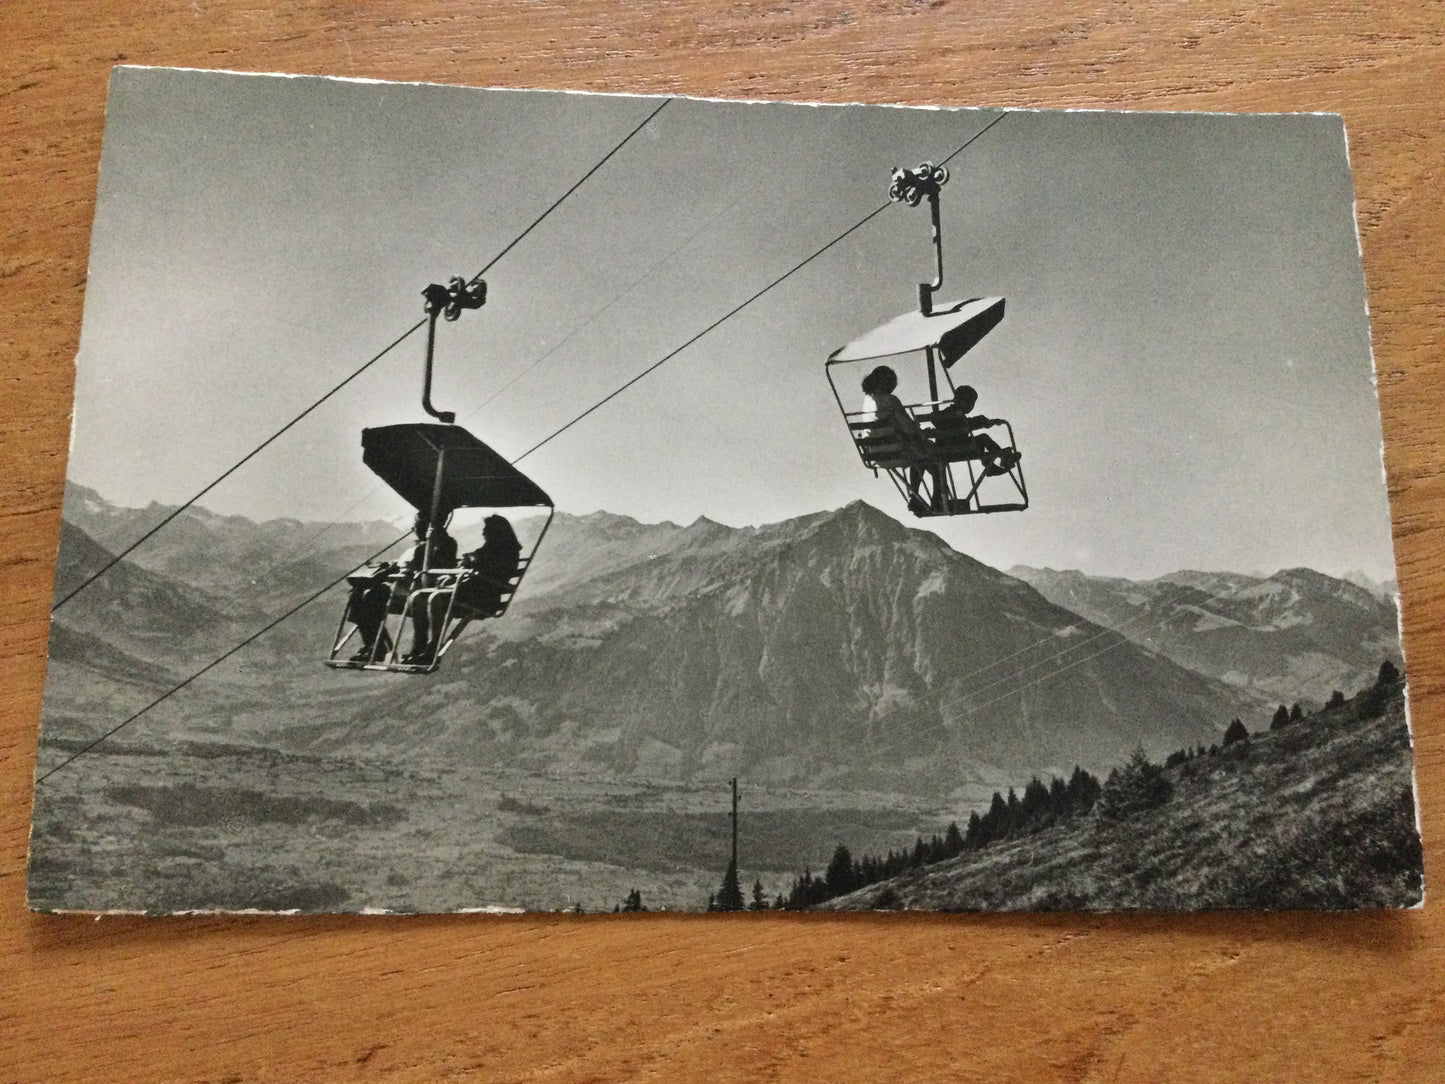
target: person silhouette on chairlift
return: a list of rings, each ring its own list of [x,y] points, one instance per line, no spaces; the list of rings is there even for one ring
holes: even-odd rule
[[[398,571],[395,563],[384,562],[367,567],[347,578],[352,588],[347,613],[356,626],[363,645],[349,660],[354,663],[370,663],[376,658],[384,658],[391,652],[391,637],[384,627],[391,591],[390,578]]]
[[[935,500],[941,499],[944,488],[942,484],[942,468],[936,461],[932,445],[918,422],[893,393],[898,384],[897,374],[891,367],[881,364],[863,378],[861,388],[865,395],[864,409],[871,412],[882,428],[870,431],[870,435],[892,435],[902,443],[905,454],[916,461],[908,466],[908,508],[916,515],[924,515],[930,506],[919,496],[925,465],[933,476]]]
[[[1005,474],[1020,462],[1020,453],[1014,449],[1004,449],[991,436],[977,431],[1000,424],[1003,420],[970,414],[979,399],[976,390],[967,384],[955,389],[953,403],[932,413],[934,449],[945,460],[980,459],[986,474],[995,475]]]
[[[383,561],[347,578],[351,584],[349,614],[362,640],[362,648],[349,658],[351,662],[371,662],[378,658],[385,658],[391,651],[391,638],[384,626],[387,611],[402,613],[409,592],[419,584],[424,586],[427,568],[450,567],[455,564],[457,547],[442,525],[434,532],[430,531],[429,516],[418,511],[413,529],[417,541],[401,563]],[[431,533],[431,558],[427,559],[427,535]],[[427,625],[427,617],[422,617],[422,625]]]
[[[439,581],[439,576],[432,570],[452,570],[457,564],[458,546],[446,530],[451,514],[450,509],[439,512],[440,522],[433,527],[426,512],[418,512],[414,528],[417,541],[402,568],[409,576],[409,592],[406,610],[412,621],[413,629],[412,649],[401,659],[405,665],[429,664],[435,646],[429,605],[430,591]]]
[[[456,619],[452,632],[454,638],[474,619],[495,616],[518,568],[522,547],[510,522],[502,515],[489,515],[483,522],[483,546],[464,555],[460,563],[461,571],[454,583],[452,612]],[[418,617],[425,611],[428,640],[415,642],[413,652],[419,662],[429,662],[438,648],[442,635],[448,599],[443,585],[420,596],[415,606]]]

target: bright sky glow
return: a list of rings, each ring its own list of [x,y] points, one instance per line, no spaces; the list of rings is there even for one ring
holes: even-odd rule
[[[955,371],[981,391],[979,411],[1009,417],[1021,444],[1033,507],[1023,513],[927,522],[954,546],[998,568],[1024,563],[1143,578],[1182,568],[1268,572],[1291,565],[1394,576],[1362,276],[1342,125],[1337,117],[1014,112],[955,159],[944,194],[945,298],[1005,295],[1007,318]],[[422,287],[477,271],[652,110],[658,100],[124,68],[112,80],[82,336],[70,477],[122,505],[183,502],[422,316]],[[439,328],[433,401],[506,456],[518,455],[885,202],[890,167],[942,159],[994,118],[995,112],[676,101],[488,274],[489,304]],[[889,487],[858,464],[823,373],[828,352],[916,304],[916,283],[931,276],[927,211],[896,205],[613,402],[519,464],[569,513],[605,509],[648,521],[765,523],[865,499],[915,525]],[[360,464],[361,427],[424,418],[419,401],[424,337],[420,332],[202,501],[209,509],[259,518],[364,519],[400,516],[404,506]],[[901,365],[904,398],[922,398],[921,370]]]

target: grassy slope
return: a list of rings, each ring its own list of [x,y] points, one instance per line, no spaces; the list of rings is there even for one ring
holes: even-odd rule
[[[1258,734],[1215,755],[1202,756],[1167,771],[1174,793],[1165,805],[1115,822],[1094,814],[1025,838],[1005,841],[870,887],[824,905],[826,909],[1041,910],[1325,909],[1412,906],[1423,899],[1422,859],[1413,798],[1411,745],[1399,691],[1376,718],[1363,717],[1361,697],[1275,732]]]

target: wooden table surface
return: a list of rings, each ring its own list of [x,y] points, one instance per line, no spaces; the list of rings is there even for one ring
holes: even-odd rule
[[[95,919],[30,915],[24,903],[28,818],[72,389],[109,67],[118,62],[460,83],[778,99],[1148,109],[1341,112],[1349,132],[1387,446],[1429,885],[1440,879],[1445,809],[1445,593],[1441,416],[1445,259],[1442,194],[1445,5],[1334,3],[1132,3],[699,0],[662,4],[512,0],[466,4],[121,0],[103,4],[4,0],[0,10],[0,592],[0,1006],[0,1080],[805,1080],[1445,1080],[1445,913],[1433,898],[1421,912],[1346,915],[1044,916],[735,916]]]

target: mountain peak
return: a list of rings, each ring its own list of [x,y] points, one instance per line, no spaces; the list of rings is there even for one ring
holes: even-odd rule
[[[909,529],[887,514],[861,499],[856,499],[839,508],[798,518],[794,523],[820,529],[825,524],[834,525],[856,534],[860,540],[866,539],[870,541],[897,540],[906,536]]]

